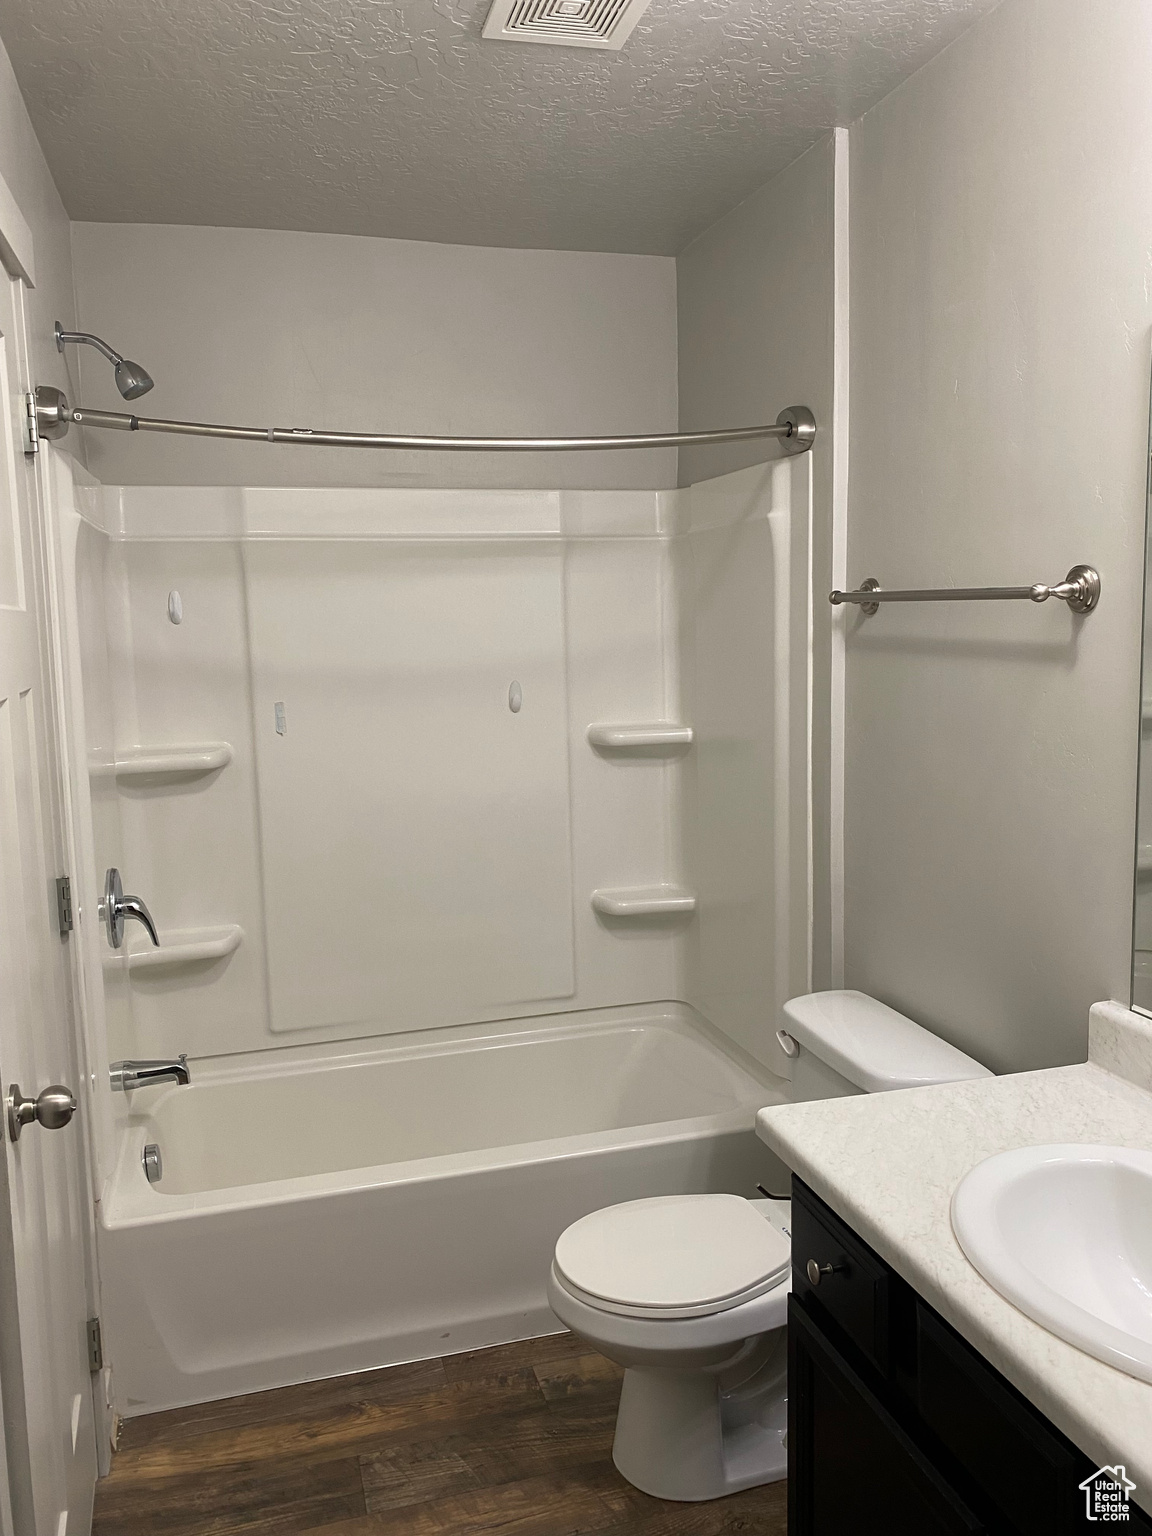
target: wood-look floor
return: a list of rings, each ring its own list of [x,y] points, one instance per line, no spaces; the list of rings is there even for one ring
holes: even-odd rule
[[[433,1536],[456,1532],[492,1536],[585,1536],[624,1532],[642,1536],[786,1536],[786,1485],[781,1482],[704,1505],[661,1502],[633,1489],[613,1468],[611,1448],[621,1371],[566,1334],[128,1420],[109,1476],[97,1486],[94,1536],[267,1536],[306,1532],[321,1536]]]

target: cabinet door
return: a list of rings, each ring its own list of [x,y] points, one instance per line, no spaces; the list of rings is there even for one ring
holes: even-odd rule
[[[829,1343],[794,1297],[789,1298],[789,1536],[890,1536],[896,1530],[916,1531],[917,1536],[973,1536],[988,1529],[933,1466],[856,1369]]]

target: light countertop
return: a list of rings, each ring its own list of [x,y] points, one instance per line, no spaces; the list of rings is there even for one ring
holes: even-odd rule
[[[757,1117],[758,1135],[973,1346],[1097,1464],[1122,1462],[1137,1485],[1134,1501],[1152,1513],[1152,1386],[1088,1355],[1050,1333],[1000,1296],[969,1263],[952,1233],[948,1208],[955,1188],[970,1168],[995,1153],[1027,1145],[1067,1142],[1152,1148],[1152,1033],[1149,1022],[1112,1003],[1091,1010],[1090,1062],[1068,1067],[895,1092],[764,1108]]]

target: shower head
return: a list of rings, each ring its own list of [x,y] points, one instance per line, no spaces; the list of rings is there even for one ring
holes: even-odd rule
[[[53,325],[57,349],[62,353],[67,343],[92,345],[114,365],[115,380],[122,397],[129,400],[137,398],[153,388],[153,380],[146,370],[139,364],[124,358],[97,336],[87,333],[64,331],[58,321]]]
[[[124,359],[115,365],[115,380],[122,397],[129,400],[137,398],[153,388],[153,380],[140,364]]]

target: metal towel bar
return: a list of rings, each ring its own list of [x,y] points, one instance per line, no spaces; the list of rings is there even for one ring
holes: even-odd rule
[[[867,615],[876,614],[882,602],[983,601],[1029,600],[1040,604],[1053,597],[1065,602],[1070,610],[1077,613],[1089,613],[1099,602],[1101,584],[1098,572],[1088,565],[1076,565],[1070,569],[1064,581],[1053,585],[1037,584],[1029,586],[892,590],[883,590],[876,578],[869,578],[857,589],[850,591],[833,590],[829,595],[831,605],[856,604]]]

